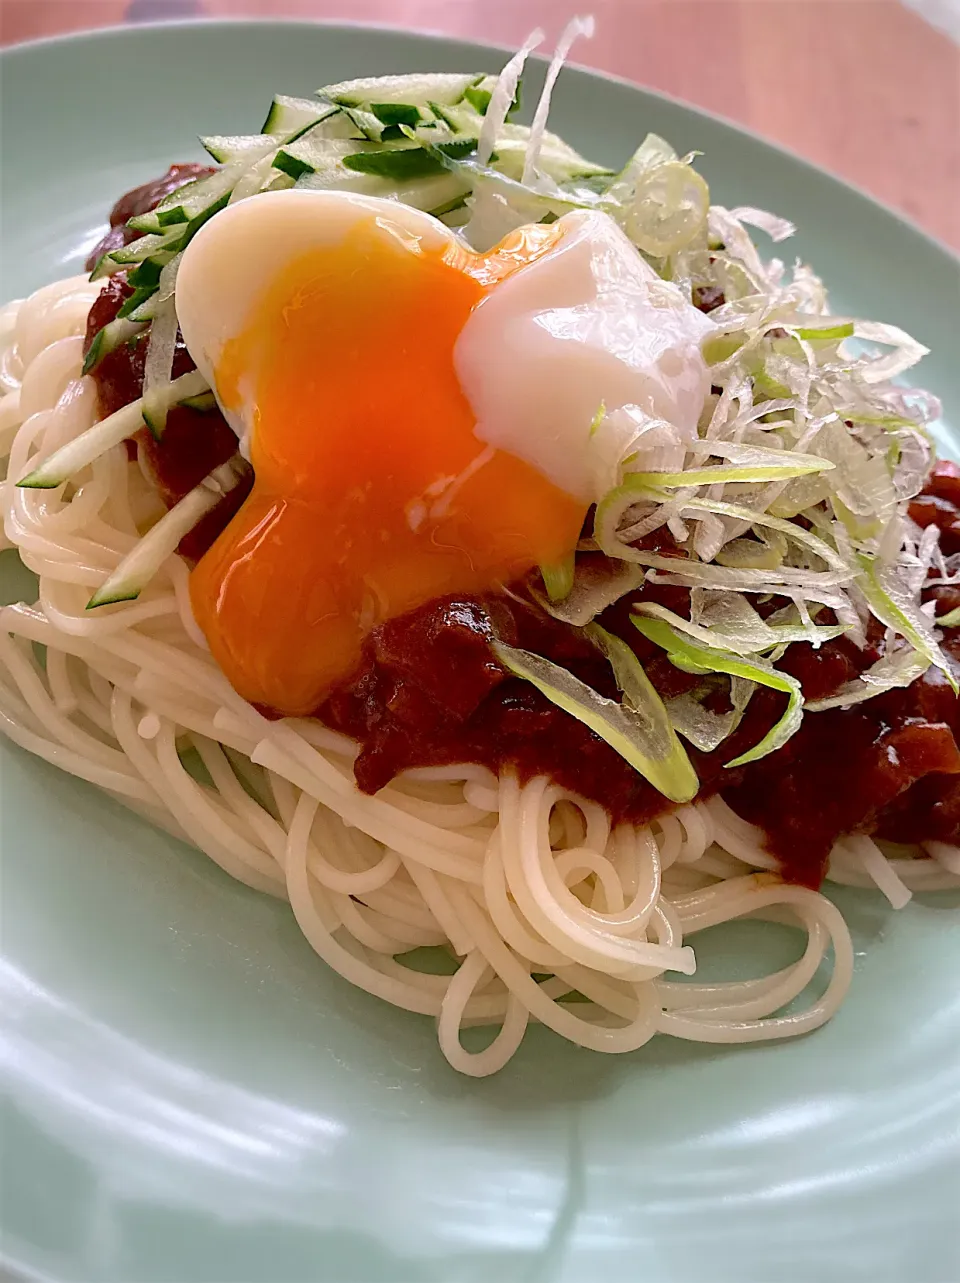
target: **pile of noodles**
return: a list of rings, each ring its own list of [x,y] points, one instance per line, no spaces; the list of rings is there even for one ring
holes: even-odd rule
[[[532,1019],[577,1044],[606,1052],[629,1052],[660,1032],[693,1040],[731,1044],[783,1037],[815,1029],[837,1011],[852,978],[852,945],[843,916],[823,894],[782,882],[756,828],[737,818],[719,798],[686,806],[644,828],[612,827],[604,810],[540,778],[524,784],[475,765],[408,771],[375,796],[362,795],[353,781],[354,743],[310,720],[267,721],[237,695],[218,670],[190,613],[187,567],[175,554],[137,601],[86,612],[87,600],[161,511],[158,497],[121,444],[58,490],[17,489],[13,481],[96,420],[96,385],[81,374],[83,329],[98,286],[80,277],[50,285],[0,311],[0,462],[5,542],[39,578],[38,600],[0,610],[0,729],[19,746],[98,786],[257,889],[288,900],[302,932],[320,957],[349,982],[399,1007],[436,1018],[440,1047],[453,1067],[477,1077],[497,1071],[512,1057]],[[746,915],[795,926],[807,936],[799,961],[760,979],[708,984],[668,977],[694,975],[697,932]],[[889,854],[864,835],[837,842],[828,874],[837,883],[878,886],[897,907],[914,891],[960,886],[960,853],[940,844]],[[426,974],[404,959],[414,949],[439,946],[448,952],[454,974]],[[489,1024],[496,1035],[478,1052],[463,1048],[461,1028]]]

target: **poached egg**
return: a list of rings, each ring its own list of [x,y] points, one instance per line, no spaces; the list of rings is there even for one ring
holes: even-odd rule
[[[628,449],[679,447],[694,435],[709,383],[699,344],[712,323],[647,265],[614,222],[602,212],[574,211],[553,224],[522,227],[485,254],[474,253],[437,219],[393,201],[344,193],[288,189],[230,205],[201,229],[184,253],[176,284],[176,306],[184,340],[248,453],[257,478],[249,498],[191,574],[191,600],[198,623],[231,684],[248,700],[289,715],[310,713],[359,667],[364,639],[377,625],[444,595],[494,590],[541,564],[557,563],[575,549],[588,507],[609,488]]]

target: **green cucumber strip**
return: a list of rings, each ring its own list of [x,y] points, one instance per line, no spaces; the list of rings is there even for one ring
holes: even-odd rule
[[[361,174],[343,169],[338,160],[320,170],[302,175],[297,182],[297,187],[316,190],[356,190],[368,195],[388,197],[402,204],[438,215],[462,207],[470,185],[456,175],[445,171],[429,175],[406,184],[399,184],[371,175]]]
[[[485,114],[492,97],[492,91],[476,86],[469,86],[465,91],[464,96],[465,100],[481,115]]]
[[[376,148],[377,144],[362,140],[332,139],[311,131],[292,143],[279,149],[273,161],[273,167],[295,179],[314,173],[321,173],[344,176],[342,160],[345,155]]]
[[[233,135],[217,135],[200,137],[199,141],[212,158],[221,164],[228,164],[242,159],[255,151],[261,155],[265,145],[271,143],[273,136],[266,134],[249,136]]]
[[[87,609],[136,599],[198,521],[218,503],[222,497],[236,486],[242,473],[229,463],[217,468],[164,515],[136,545],[89,600]]]
[[[407,181],[442,172],[444,164],[428,150],[418,145],[356,153],[344,156],[343,163],[345,167],[356,172],[370,174],[400,182]],[[476,148],[477,140],[473,138],[437,144],[435,149],[452,159],[464,156]]]
[[[130,272],[127,277],[128,283],[136,288],[142,288],[158,285],[162,269],[162,265],[155,256],[145,260]]]
[[[605,183],[614,172],[587,159],[556,134],[546,131],[542,137],[537,170],[553,178],[558,183],[572,183],[579,180],[592,180]],[[498,155],[497,169],[511,177],[521,181],[531,132],[530,127],[509,123],[504,125],[497,137],[496,148]]]
[[[461,104],[452,107],[437,103],[432,101],[429,106],[437,118],[448,126],[455,135],[462,135],[478,137],[483,123],[483,116],[468,106]]]
[[[333,109],[328,105],[314,100],[282,95],[276,95],[262,127],[261,133],[276,136],[286,136],[318,122],[333,114]]]
[[[431,100],[451,105],[461,102],[467,89],[477,85],[485,78],[480,74],[436,73],[431,74],[411,74],[349,80],[326,86],[316,92],[323,97],[344,106],[365,106],[375,102],[379,105],[390,103],[421,105]]]
[[[498,79],[498,75],[484,75],[464,92],[464,100],[477,110],[481,115],[485,115]],[[512,102],[506,114],[507,122],[519,111],[522,104],[522,80],[518,85]]]
[[[386,142],[397,139],[402,136],[398,125],[392,124],[385,125],[375,114],[362,108],[343,107],[342,111],[355,125],[357,134],[374,143]]]
[[[51,489],[61,485],[82,468],[93,462],[105,452],[137,432],[143,424],[143,398],[123,407],[64,445],[17,484],[22,488]],[[170,407],[184,398],[196,396],[209,388],[200,371],[192,371],[169,383],[164,389],[164,398]]]
[[[280,149],[273,163],[273,167],[292,178],[297,179],[306,174],[314,172],[312,166],[306,161],[284,149]]]
[[[372,102],[368,105],[371,113],[387,126],[404,124],[415,127],[421,120],[421,112],[419,107],[411,103],[385,102]]]
[[[159,252],[179,249],[181,241],[188,225],[182,222],[170,228],[163,234],[145,235],[128,245],[110,252],[108,256],[113,263],[121,265],[138,264]]]
[[[264,137],[258,148],[251,146],[244,157],[210,174],[186,184],[169,195],[150,213],[138,216],[129,223],[138,230],[159,232],[174,222],[193,223],[197,218],[222,207],[222,202],[227,198],[246,168],[260,157],[272,151],[276,141],[271,137]]]
[[[132,319],[134,313],[138,312],[147,301],[153,298],[157,291],[157,286],[146,286],[135,290],[133,294],[125,300],[117,314],[117,320]],[[138,322],[148,318],[137,316]]]
[[[182,398],[177,402],[178,406],[187,408],[203,412],[207,412],[215,408],[217,404],[215,394],[211,391],[207,391],[193,396]]]
[[[89,276],[90,281],[94,281],[102,279],[111,275],[121,269],[112,259],[110,250],[100,255],[95,264]]]
[[[102,359],[144,330],[146,325],[119,317],[103,327],[97,332],[85,357],[82,369],[84,375],[91,373]]]
[[[149,259],[143,260],[143,266],[150,269],[144,276],[149,281],[155,276],[159,283],[160,272],[192,239],[198,230],[212,217],[226,206],[229,200],[229,192],[224,192],[221,196],[198,213],[183,229],[176,238],[172,236],[166,248],[160,248],[160,244],[165,238],[160,239]],[[151,320],[155,314],[157,285],[145,285],[137,290],[123,305],[118,314],[122,318],[127,317],[138,322]],[[151,238],[144,237],[138,244]]]

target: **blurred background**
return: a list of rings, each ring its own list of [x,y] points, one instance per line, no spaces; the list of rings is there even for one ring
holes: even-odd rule
[[[875,195],[954,248],[960,248],[960,0],[580,0],[399,0],[0,0],[0,43],[10,43],[116,24],[186,18],[289,18],[378,23],[517,46],[535,24],[554,34],[576,10],[595,14],[597,37],[576,47],[576,61],[662,91],[736,121],[793,150]]]

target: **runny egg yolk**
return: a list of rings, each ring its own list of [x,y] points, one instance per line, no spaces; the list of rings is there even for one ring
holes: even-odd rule
[[[216,366],[216,387],[226,408],[239,410],[243,398],[254,405],[251,453],[256,481],[247,501],[191,575],[193,611],[215,657],[236,690],[250,701],[289,715],[308,714],[359,668],[364,638],[379,624],[447,594],[480,592],[514,580],[538,564],[556,563],[576,546],[586,507],[522,459],[477,440],[473,415],[454,369],[454,346],[470,314],[499,280],[547,252],[558,238],[552,227],[525,228],[482,257],[460,247],[432,250],[387,221],[372,217],[355,226],[344,243],[312,250],[289,263],[257,301],[243,332],[226,343]]]

